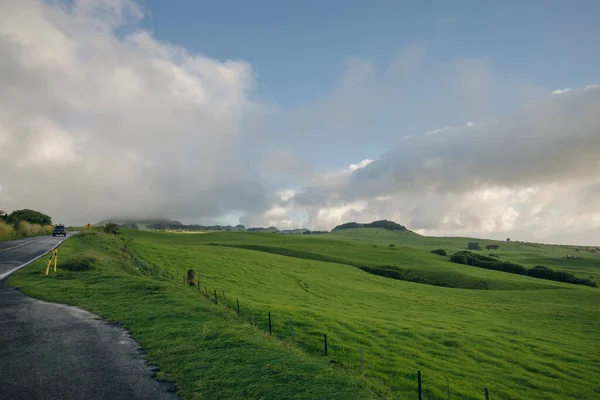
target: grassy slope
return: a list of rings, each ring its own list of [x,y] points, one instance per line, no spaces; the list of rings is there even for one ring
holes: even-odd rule
[[[304,257],[317,260],[368,266],[393,265],[401,268],[410,277],[422,277],[439,284],[447,284],[453,287],[462,288],[513,289],[530,289],[566,287],[560,283],[525,277],[448,262],[450,258],[432,254],[430,250],[441,243],[434,242],[434,246],[427,243],[427,238],[412,234],[388,232],[389,238],[369,237],[376,231],[372,229],[356,229],[354,233],[357,237],[351,238],[336,234],[307,236],[309,235],[287,236],[275,234],[237,233],[214,233],[185,238],[175,234],[162,236],[161,241],[174,245],[190,243],[201,244],[215,243],[224,245],[237,246],[243,245],[260,246],[267,251],[280,254],[285,253],[282,249],[311,254],[303,254]],[[469,239],[455,239],[454,247],[446,246],[447,250],[456,251],[466,248]],[[149,232],[139,232],[135,234],[151,238],[157,233]],[[368,240],[364,242],[360,240],[361,233]],[[395,243],[395,248],[389,248],[388,243]]]
[[[482,250],[481,254],[487,255],[491,252],[500,256],[501,258],[521,264],[529,268],[539,265],[543,265],[554,269],[567,271],[581,277],[588,277],[598,273],[598,267],[600,263],[600,252],[593,252],[583,247],[559,245],[547,245],[531,243],[497,241],[472,238],[448,237],[429,237],[421,236],[410,233],[394,232],[377,229],[353,229],[339,231],[326,236],[339,239],[380,244],[400,244],[413,248],[430,250],[436,248],[445,248],[449,254],[462,250],[467,250],[467,244],[472,241],[481,243],[482,248],[489,244],[497,244],[501,248],[492,251]],[[565,258],[566,254],[580,257],[579,259]]]
[[[295,347],[267,336],[223,307],[214,305],[191,288],[172,282],[146,276],[123,261],[122,243],[112,236],[92,233],[68,239],[61,247],[58,273],[44,276],[45,261],[41,260],[16,273],[8,282],[28,294],[46,300],[76,305],[123,325],[144,348],[151,361],[161,366],[160,377],[175,381],[183,398],[247,399],[252,398],[280,399],[289,398],[365,398],[388,397],[387,389],[329,364],[325,359],[308,356]],[[83,272],[61,271],[60,264],[73,254],[90,255],[97,259],[95,270]]]
[[[451,251],[463,249],[469,239],[422,238],[415,235],[393,234],[397,248],[392,250],[380,245],[391,241],[371,232],[358,230],[331,235],[284,237],[280,235],[231,233],[192,235],[129,232],[135,252],[147,262],[182,276],[189,267],[200,271],[203,286],[225,290],[230,299],[240,299],[243,314],[249,316],[248,306],[252,305],[262,328],[266,329],[266,311],[273,312],[276,336],[289,337],[288,321],[291,316],[296,323],[296,337],[301,347],[311,354],[322,352],[322,333],[328,333],[331,358],[351,369],[359,369],[359,346],[365,349],[368,376],[387,385],[399,396],[413,396],[415,369],[423,368],[429,399],[447,398],[448,387],[453,398],[480,399],[483,386],[488,386],[495,399],[560,399],[567,398],[592,399],[600,396],[600,337],[596,334],[600,328],[600,290],[576,285],[569,285],[452,264],[442,257],[427,253],[431,248],[444,247]],[[393,280],[371,275],[348,265],[310,260],[241,249],[205,245],[214,242],[226,244],[258,244],[305,251],[328,256],[382,264],[391,263],[437,274],[446,272],[457,282],[485,278],[495,288],[512,290],[465,290],[444,288]],[[561,250],[540,248],[532,255],[519,243],[501,248],[508,261],[530,260],[536,257],[560,257]],[[598,264],[588,263],[583,270],[586,274],[597,272]],[[367,244],[352,239],[366,238]]]

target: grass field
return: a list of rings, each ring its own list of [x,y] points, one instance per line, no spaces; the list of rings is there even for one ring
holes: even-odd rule
[[[93,272],[63,272],[49,280],[41,275],[39,263],[12,277],[11,283],[38,297],[72,303],[124,323],[168,376],[176,381],[184,397],[251,398],[293,398],[295,390],[314,390],[297,395],[301,398],[354,398],[416,398],[416,370],[423,370],[425,399],[483,399],[483,386],[488,386],[492,399],[594,399],[600,397],[600,289],[549,281],[451,263],[448,258],[429,253],[431,249],[444,248],[449,253],[465,249],[470,238],[427,238],[408,232],[395,232],[371,228],[341,231],[330,234],[289,236],[253,233],[212,233],[197,235],[126,231],[124,235],[138,260],[161,273],[146,277],[113,248],[115,239],[100,235],[66,241],[71,252],[98,252],[100,243],[112,257],[99,259]],[[500,244],[500,249],[493,251],[503,259],[531,267],[540,264],[586,277],[597,275],[600,267],[600,254],[568,247],[476,240],[482,244]],[[220,304],[223,289],[230,304],[239,299],[242,316],[214,305],[181,283],[189,268],[199,272],[202,289],[217,290]],[[360,266],[394,265],[409,274],[454,287],[450,288],[396,280],[368,274]],[[245,363],[278,365],[284,372],[269,376],[269,385],[258,386],[251,397],[233,378],[239,372],[245,379],[264,378],[264,369],[246,367]],[[235,340],[280,354],[285,361],[267,361],[260,349],[239,355]],[[221,343],[210,335],[198,335],[206,319],[217,338],[221,329],[231,340]],[[197,360],[206,352],[218,353],[222,362],[217,368]],[[266,338],[267,312],[272,313],[274,340]],[[360,348],[364,348],[367,378],[360,378]],[[294,363],[315,365],[314,373],[298,375],[302,367],[294,367]],[[323,333],[328,335],[329,357],[323,358]],[[294,319],[295,346],[290,341],[290,317]],[[258,330],[243,322],[251,319],[252,306]],[[566,254],[577,254],[581,259],[565,259]],[[166,279],[164,275],[174,274],[175,283]],[[332,383],[322,380],[331,373]]]
[[[341,399],[356,398],[385,398],[391,396],[388,387],[333,366],[325,360],[309,356],[293,346],[268,336],[223,307],[215,305],[192,289],[176,283],[145,276],[125,262],[122,242],[113,236],[92,232],[70,238],[60,248],[59,270],[45,277],[45,260],[40,260],[19,271],[9,279],[9,283],[29,295],[51,301],[79,306],[127,328],[148,354],[149,361],[160,366],[159,378],[174,381],[181,396],[186,399],[323,398]],[[94,258],[93,269],[65,270],[65,264],[74,259],[85,259]]]

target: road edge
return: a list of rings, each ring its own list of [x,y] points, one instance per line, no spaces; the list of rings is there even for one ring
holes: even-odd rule
[[[15,268],[4,273],[0,274],[0,283],[3,282],[10,277],[13,273],[26,266],[34,262],[43,257],[55,249],[72,236],[69,236],[64,238],[53,247],[47,251],[40,255],[22,264]],[[26,244],[28,244],[33,242],[29,242]],[[18,247],[20,246],[16,246],[14,247]],[[8,248],[11,249],[13,248]]]

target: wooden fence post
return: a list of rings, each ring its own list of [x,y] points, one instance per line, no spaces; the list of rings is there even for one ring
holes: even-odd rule
[[[272,335],[272,327],[271,318],[271,314],[269,311],[268,315],[269,331],[269,335]]]
[[[364,354],[362,346],[360,349],[361,363],[361,368],[362,374],[364,377],[365,371]]]
[[[215,300],[215,304],[218,304],[217,295],[216,288],[214,291]]]
[[[421,400],[422,400],[422,387],[421,372],[422,371],[418,370],[418,399]]]
[[[484,390],[485,400],[489,400],[489,395],[488,388],[486,387],[484,387]]]
[[[291,334],[292,343],[295,343],[294,332],[294,328],[293,319],[291,318],[290,317]]]
[[[198,280],[197,285],[198,292],[201,292],[200,284],[200,280],[199,282]]]
[[[240,310],[239,299],[236,299],[237,305],[237,312],[238,316],[240,314]]]
[[[207,291],[207,287],[205,285],[205,296],[208,297]]]
[[[327,334],[324,334],[324,351],[326,358],[328,355],[328,349],[327,338]]]
[[[227,304],[224,290],[222,290],[223,298],[223,303],[226,307],[227,305]]]

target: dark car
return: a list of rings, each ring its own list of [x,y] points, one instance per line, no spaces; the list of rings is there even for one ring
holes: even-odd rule
[[[64,225],[56,225],[54,229],[52,234],[53,236],[62,235],[66,237],[67,233],[66,229]]]

